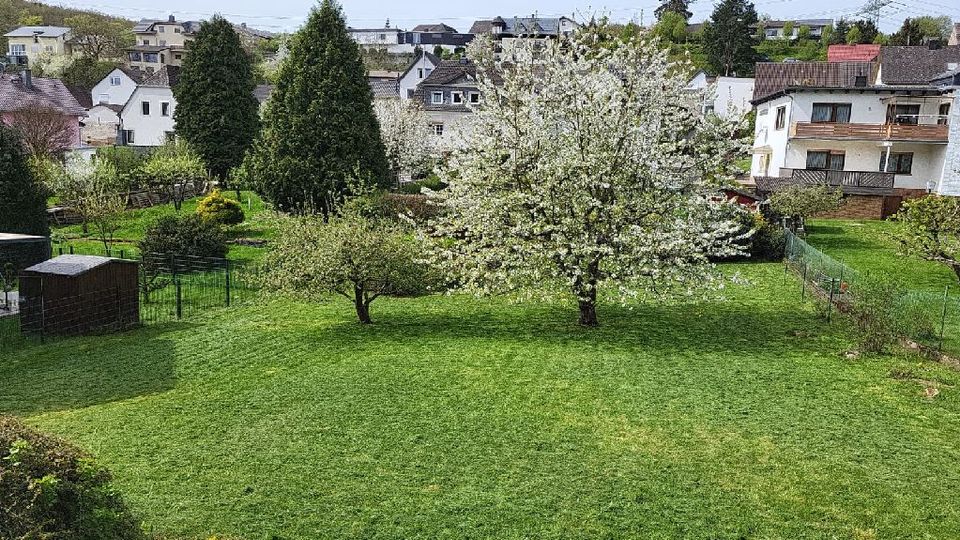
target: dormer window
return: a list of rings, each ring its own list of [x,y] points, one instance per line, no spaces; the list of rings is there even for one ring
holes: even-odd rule
[[[431,97],[431,104],[443,104],[444,100],[443,99],[443,92],[432,92]]]
[[[470,92],[469,97],[469,102],[472,104],[479,104],[480,100],[480,93],[478,92]]]
[[[452,102],[454,104],[462,104],[463,102],[463,94],[459,92],[455,92],[451,94]]]

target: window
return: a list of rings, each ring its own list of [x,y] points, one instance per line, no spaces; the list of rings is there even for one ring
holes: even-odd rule
[[[165,32],[165,27],[163,26],[157,26],[158,32],[163,33]]]
[[[44,48],[46,52],[51,52],[51,54],[54,50],[54,47],[49,45],[48,45],[44,47]]]
[[[130,60],[130,61],[134,61],[137,62],[141,61],[142,57],[140,52],[129,52],[128,56]]]
[[[917,125],[919,120],[920,104],[889,104],[887,110],[887,124],[896,124]]]
[[[142,115],[146,116],[150,115],[150,104],[148,101],[145,101],[141,102],[141,107]]]
[[[166,41],[164,40],[160,40],[159,43],[160,46],[166,46]]]
[[[472,104],[478,104],[480,101],[480,96],[479,92],[470,92],[469,97],[469,102]]]
[[[786,117],[786,106],[781,106],[776,109],[775,128],[777,130],[784,129],[785,125]]]
[[[423,79],[424,77],[424,69],[422,68],[418,68],[418,77],[419,79]]]
[[[99,94],[98,97],[98,103],[109,103],[110,98],[110,94]]]
[[[181,33],[181,29],[179,27],[175,27],[174,30],[174,32],[178,34]]]
[[[111,76],[110,81],[110,85],[113,86],[119,86],[123,83],[120,76]]]
[[[950,103],[944,103],[939,106],[937,124],[940,125],[947,125],[950,111]]]
[[[162,64],[166,63],[165,62],[165,56],[162,52],[159,56],[159,62]]]
[[[897,174],[910,175],[912,167],[913,153],[909,152],[904,153],[898,152],[891,152],[888,161],[886,152],[881,152],[879,170],[882,172],[892,172]]]
[[[149,39],[143,39],[143,45],[150,45]]]
[[[145,62],[153,63],[157,63],[159,60],[158,54],[156,53],[144,53],[143,58]]]
[[[811,121],[815,123],[849,123],[851,114],[851,104],[847,103],[814,103],[813,106]]]
[[[386,41],[386,34],[379,34],[379,40],[382,41]]]
[[[841,151],[819,150],[815,151],[808,151],[806,159],[806,169],[813,170],[832,170],[843,171],[845,162],[845,153]]]
[[[174,53],[174,57],[177,61],[178,60],[182,59],[182,54],[176,53],[175,55]]]
[[[122,133],[123,142],[126,144],[133,144],[135,141],[134,130],[123,130]]]
[[[463,94],[459,92],[455,92],[451,93],[451,100],[453,104],[462,104],[463,102]]]
[[[26,44],[9,44],[9,56],[26,56]]]
[[[432,127],[434,134],[435,135],[439,137],[443,136],[444,128],[443,124],[434,124],[430,127]]]
[[[170,116],[169,110],[170,108],[170,103],[168,102],[161,102],[160,105],[161,116],[166,117]]]
[[[443,99],[443,92],[432,92],[431,97],[431,104],[442,104],[444,100]]]

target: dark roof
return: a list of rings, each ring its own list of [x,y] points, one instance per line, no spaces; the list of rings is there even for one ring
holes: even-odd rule
[[[32,77],[32,88],[26,88],[20,76],[0,75],[0,111],[16,111],[31,107],[40,107],[54,109],[68,115],[77,116],[85,115],[85,109],[59,79]]]
[[[194,33],[199,30],[201,24],[200,21],[185,21],[149,19],[141,19],[135,26],[133,30],[136,33],[141,33],[150,32],[153,25],[158,23],[182,26],[187,33]]]
[[[455,33],[458,31],[456,29],[448,25],[440,23],[441,24],[424,24],[418,25],[411,30],[414,32],[437,33]]]
[[[816,27],[822,27],[835,24],[833,19],[798,19],[796,20],[771,20],[759,21],[751,26],[755,28],[761,24],[763,24],[765,28],[781,28],[788,23],[792,23],[796,29],[802,26]]]
[[[100,266],[119,260],[105,257],[86,255],[62,255],[52,259],[36,264],[25,269],[24,272],[28,272],[59,275],[66,276],[78,276]],[[134,262],[132,261],[121,261],[124,262]]]
[[[426,98],[429,92],[434,91],[441,87],[450,86],[460,83],[466,83],[467,87],[477,88],[476,82],[477,68],[473,62],[466,60],[450,60],[441,62],[417,87],[414,93],[414,98],[417,102],[422,103],[427,110],[436,110],[469,112],[470,110],[466,103],[455,105],[448,103],[441,105],[432,105]]]
[[[254,94],[260,104],[268,101],[275,87],[272,85],[257,85],[254,90]]]
[[[883,46],[880,52],[881,79],[884,84],[926,84],[936,76],[948,70],[948,63],[960,63],[960,46],[948,46],[937,49],[931,49],[925,46]]]
[[[872,62],[842,62],[838,63],[818,62],[788,62],[782,63],[762,62],[756,64],[753,102],[757,102],[791,87],[842,88],[855,88],[857,77],[865,76],[868,84],[872,83],[876,68],[876,64]]]
[[[21,26],[3,35],[6,37],[32,37],[37,34],[41,37],[59,37],[71,31],[70,27],[50,26]]]
[[[146,74],[138,68],[134,67],[129,67],[125,65],[121,65],[116,68],[120,70],[138,84],[142,83],[144,79]]]
[[[141,84],[142,86],[157,87],[174,87],[179,83],[180,67],[168,65],[164,65],[152,74],[147,75]]]
[[[492,20],[478,20],[474,22],[469,30],[469,33],[474,34],[487,34],[492,32]]]
[[[371,88],[374,98],[399,98],[399,84],[397,79],[369,78],[368,82]]]
[[[89,109],[93,106],[91,90],[77,86],[68,86],[67,89],[71,94],[84,109]]]

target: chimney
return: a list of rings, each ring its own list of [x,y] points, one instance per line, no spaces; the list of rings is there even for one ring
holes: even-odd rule
[[[23,85],[25,89],[33,89],[32,80],[32,71],[29,69],[24,69],[21,73],[21,80]]]
[[[171,14],[170,16],[169,14],[168,21],[170,23],[175,23],[176,21],[175,16]]]
[[[942,48],[941,40],[937,39],[931,39],[928,43],[928,49],[931,50],[938,50]]]
[[[241,24],[241,28],[245,29],[247,28],[247,24],[246,22],[242,22]]]

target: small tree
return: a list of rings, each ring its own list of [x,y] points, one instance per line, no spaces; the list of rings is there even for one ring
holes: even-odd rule
[[[793,231],[803,230],[807,218],[822,213],[836,210],[841,206],[842,194],[839,190],[829,188],[825,185],[790,185],[772,194],[769,198],[770,208],[777,214],[790,220],[790,226]]]
[[[79,50],[83,55],[95,61],[118,58],[124,55],[124,49],[135,44],[135,36],[129,22],[122,19],[107,18],[99,14],[85,13],[78,14],[64,19],[64,25],[70,27],[75,38],[74,50]]]
[[[960,198],[947,196],[932,195],[905,201],[895,218],[900,224],[897,235],[904,252],[946,265],[960,278]]]
[[[811,30],[810,26],[806,25],[801,25],[798,29],[798,40],[803,41],[808,41],[811,37]]]
[[[686,21],[681,14],[671,11],[666,11],[661,16],[659,20],[653,29],[654,34],[663,41],[669,43],[679,43],[684,40],[686,31]]]
[[[390,166],[391,173],[399,186],[402,174],[412,174],[428,167],[433,153],[432,136],[429,125],[429,120],[422,108],[416,105],[397,100],[379,100],[373,105],[380,124],[381,136]]]
[[[757,14],[753,4],[746,0],[722,0],[714,9],[704,35],[704,48],[710,68],[716,73],[728,76],[733,74],[744,76],[753,72],[757,54],[754,47],[756,41],[749,27],[757,22]]]
[[[326,223],[319,217],[282,218],[279,223],[279,232],[265,260],[266,271],[265,284],[268,288],[302,297],[321,299],[332,293],[343,296],[353,303],[360,323],[371,324],[370,304],[379,297],[386,295],[409,295],[422,291],[430,273],[429,267],[418,261],[420,255],[418,246],[410,234],[398,224],[383,220],[369,220],[350,213],[332,218]]]
[[[791,21],[786,21],[783,25],[783,29],[782,29],[784,37],[788,39],[793,36],[794,27],[794,23]]]
[[[176,211],[180,210],[183,202],[189,193],[193,191],[197,183],[204,181],[206,177],[206,170],[203,162],[199,155],[187,144],[181,141],[175,141],[158,148],[141,167],[141,174],[145,182],[152,187],[159,190],[167,196],[168,200],[172,202]]]
[[[74,133],[70,124],[75,118],[66,116],[60,111],[48,107],[33,105],[28,105],[9,114],[8,125],[18,132],[27,150],[31,155],[42,158],[58,157],[65,151],[75,144]]]
[[[0,124],[0,232],[40,235],[49,235],[49,229],[46,213],[46,203],[48,192],[45,185],[37,179],[25,153],[23,143],[16,132]]]
[[[111,250],[115,232],[119,227],[118,219],[126,207],[126,197],[120,190],[116,169],[109,163],[96,161],[90,163],[80,156],[69,161],[59,174],[54,175],[52,190],[72,207],[81,217],[85,225],[89,223],[93,225],[98,237],[108,254]]]
[[[210,221],[222,225],[234,225],[242,223],[244,219],[244,213],[241,205],[238,201],[224,197],[219,189],[215,189],[198,203],[196,213],[205,221]]]
[[[846,38],[846,43],[849,45],[855,45],[861,43],[862,37],[861,29],[857,26],[853,26],[847,33]]]
[[[222,228],[213,221],[204,221],[197,213],[177,216],[163,216],[147,227],[143,237],[138,244],[142,257],[143,281],[141,285],[146,299],[152,291],[161,289],[169,283],[171,275],[183,266],[183,259],[221,259],[227,256],[228,248]]]

